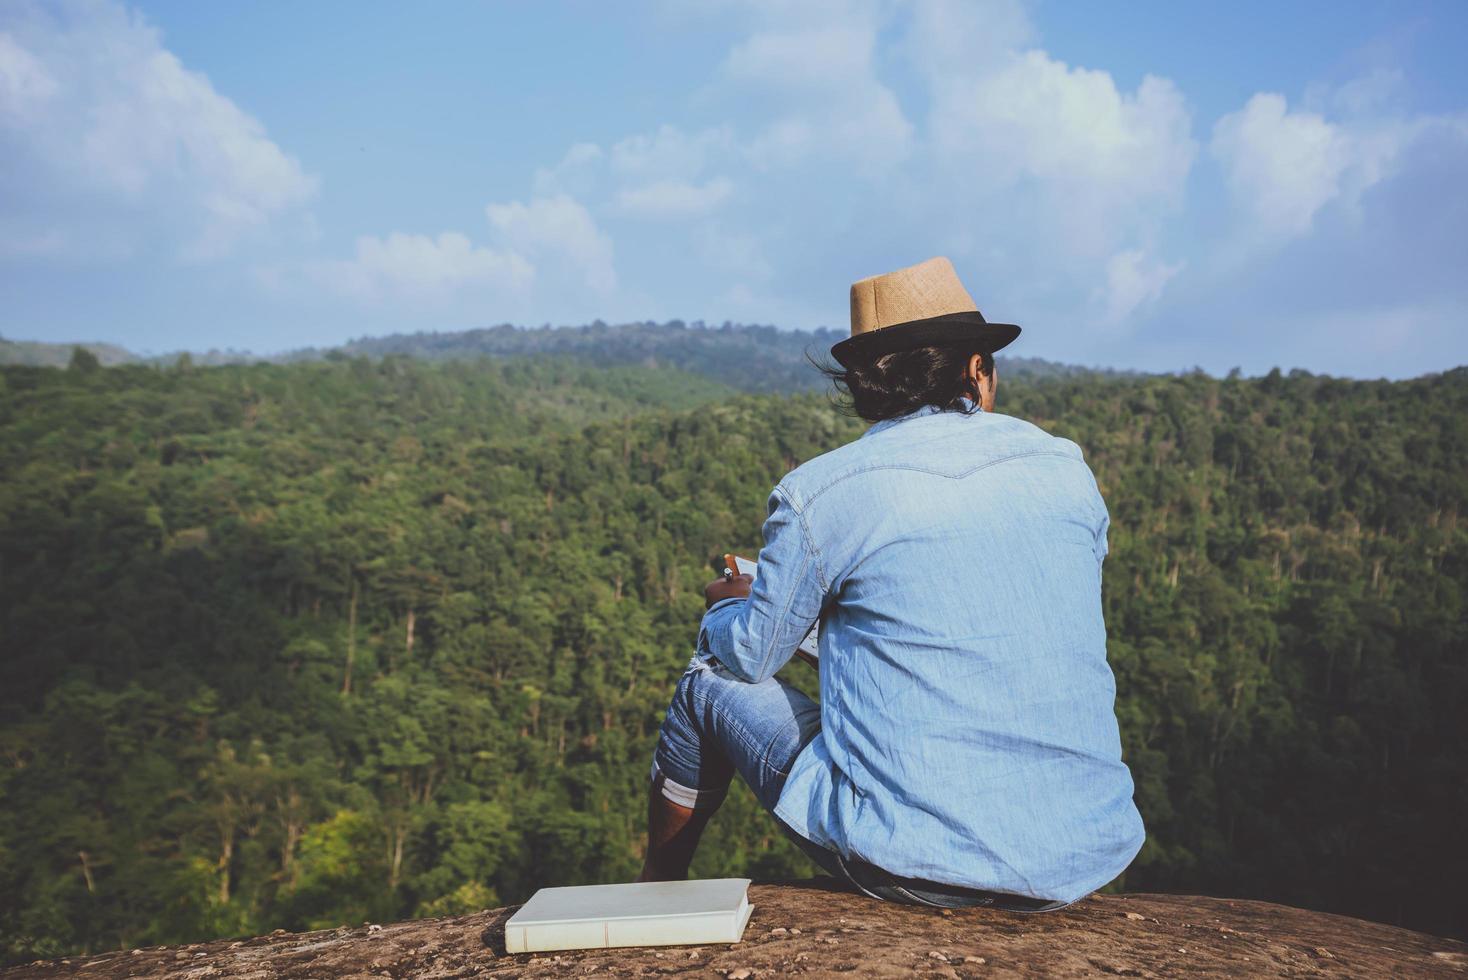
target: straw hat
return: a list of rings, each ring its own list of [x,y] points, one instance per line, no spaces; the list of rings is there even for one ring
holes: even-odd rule
[[[858,281],[850,286],[851,336],[831,347],[831,353],[844,367],[901,350],[927,346],[964,346],[990,354],[1011,343],[1022,330],[1014,324],[991,323],[985,320],[946,257],[936,257],[912,266]]]

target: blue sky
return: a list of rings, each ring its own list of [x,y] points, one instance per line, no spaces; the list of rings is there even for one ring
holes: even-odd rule
[[[1468,73],[1461,65],[1468,4],[1383,2],[1207,4],[812,0],[808,2],[311,4],[8,0],[0,13],[0,335],[13,339],[106,340],[144,351],[225,347],[268,352],[396,331],[671,318],[845,327],[850,281],[946,253],[987,316],[1026,326],[1013,353],[1130,368],[1265,371],[1276,365],[1344,375],[1404,377],[1468,362]]]

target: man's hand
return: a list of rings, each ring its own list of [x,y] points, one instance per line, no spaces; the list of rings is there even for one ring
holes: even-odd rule
[[[752,576],[745,574],[739,574],[731,578],[721,577],[710,583],[705,589],[706,609],[725,598],[745,598],[749,597],[752,580]]]

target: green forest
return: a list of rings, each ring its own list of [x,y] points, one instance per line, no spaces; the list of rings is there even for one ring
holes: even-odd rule
[[[861,433],[805,375],[783,387],[747,364],[730,376],[728,352],[655,363],[546,351],[441,359],[340,352],[289,364],[103,366],[84,350],[67,367],[0,367],[0,961],[461,912],[521,901],[540,886],[630,879],[640,866],[648,761],[662,710],[692,647],[715,554],[756,549],[767,490],[790,468]],[[1257,378],[1013,371],[1000,362],[999,410],[1076,441],[1085,451],[1113,515],[1103,592],[1123,740],[1149,837],[1117,888],[1261,898],[1452,934],[1468,933],[1460,882],[1468,866],[1468,535],[1468,368],[1408,381],[1352,381],[1295,373]],[[740,789],[713,821],[692,873],[784,878],[814,871]],[[813,690],[810,668],[794,662],[785,675]]]

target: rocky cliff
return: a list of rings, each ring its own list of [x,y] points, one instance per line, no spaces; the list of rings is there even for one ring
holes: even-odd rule
[[[756,907],[741,944],[587,951],[509,956],[503,947],[503,924],[515,908],[497,909],[461,917],[353,927],[302,934],[279,933],[254,939],[109,953],[92,957],[37,962],[2,972],[5,978],[33,977],[308,978],[699,976],[739,980],[788,974],[963,977],[1194,976],[1468,976],[1468,945],[1375,923],[1259,902],[1170,895],[1096,896],[1063,911],[1030,917],[983,910],[943,912],[884,904],[838,890],[819,880],[752,886],[750,895]]]

